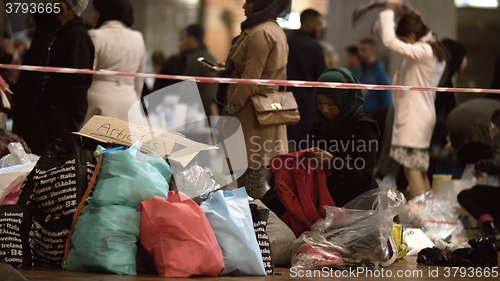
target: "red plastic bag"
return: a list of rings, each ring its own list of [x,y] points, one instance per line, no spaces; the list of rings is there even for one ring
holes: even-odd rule
[[[142,202],[142,206],[137,207],[142,213],[140,240],[145,249],[153,256],[159,275],[163,277],[218,276],[224,269],[223,257],[215,235],[202,209],[185,194],[170,192],[167,200],[159,197]]]

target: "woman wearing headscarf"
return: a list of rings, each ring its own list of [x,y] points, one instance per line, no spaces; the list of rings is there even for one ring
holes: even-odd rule
[[[380,134],[376,120],[368,114],[364,113],[361,108],[364,102],[364,96],[362,90],[345,89],[317,88],[315,92],[317,107],[317,118],[313,124],[310,133],[310,144],[311,149],[307,156],[315,159],[315,164],[322,166],[324,171],[328,171],[332,174],[326,178],[327,189],[336,206],[341,207],[348,203],[361,194],[367,191],[378,187],[373,172],[375,165],[378,141]],[[333,67],[325,71],[319,78],[319,82],[359,83],[350,71],[344,68]],[[281,217],[287,211],[278,197],[277,189],[273,188],[265,196],[262,201],[274,212]]]
[[[375,165],[378,143],[380,132],[376,121],[370,115],[363,112],[361,108],[364,102],[364,96],[362,90],[346,89],[316,88],[317,119],[313,124],[311,131],[312,146],[315,152],[311,152],[310,156],[315,158],[333,174],[327,178],[327,186],[334,202],[339,207],[343,206],[359,195],[371,189],[378,187],[373,172]],[[348,69],[335,67],[325,71],[319,79],[320,82],[359,83],[352,73]]]
[[[277,17],[287,17],[291,10],[291,0],[247,0],[243,7],[247,19],[241,23],[242,33],[233,40],[233,45],[229,53],[225,66],[225,77],[249,79],[267,79],[286,80],[286,69],[288,58],[288,47],[286,35],[276,21]],[[267,166],[269,166],[270,159],[277,155],[287,153],[287,134],[285,125],[262,127],[258,124],[253,104],[250,100],[251,96],[278,88],[273,86],[256,85],[232,84],[219,90],[225,97],[218,100],[224,104],[223,115],[233,117],[239,120],[244,134],[248,161],[248,170],[238,180],[238,186],[245,186],[249,196],[260,199],[265,193],[264,187]],[[221,130],[225,125],[223,121],[216,126]]]
[[[143,73],[145,68],[146,49],[143,37],[141,33],[130,29],[134,21],[133,7],[129,0],[93,0],[94,9],[93,18],[96,23],[96,29],[88,31],[95,47],[95,57],[94,68],[115,71],[137,73]],[[88,92],[88,101],[89,105],[85,121],[87,121],[94,115],[113,117],[126,121],[134,122],[129,119],[129,111],[134,103],[138,101],[141,97],[143,86],[143,78],[106,76],[96,75]]]

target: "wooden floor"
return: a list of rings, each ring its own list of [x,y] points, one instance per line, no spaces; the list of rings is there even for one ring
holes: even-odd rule
[[[460,269],[420,265],[416,264],[416,256],[411,256],[399,261],[379,272],[374,272],[372,276],[363,273],[357,274],[339,271],[329,272],[316,272],[316,277],[306,278],[298,278],[307,272],[289,271],[291,269],[279,268],[274,271],[276,275],[264,277],[228,277],[206,278],[191,278],[194,279],[203,279],[204,281],[227,280],[242,280],[269,281],[271,280],[278,281],[302,279],[315,280],[326,278],[332,276],[334,280],[372,280],[376,279],[383,280],[456,280],[500,280],[500,269],[496,269],[498,277],[479,277],[479,271],[484,272],[484,269],[480,269],[476,272],[472,273],[467,269],[465,276],[461,277]],[[37,268],[31,269],[19,269],[18,272],[31,281],[53,280],[56,281],[85,281],[89,280],[108,281],[137,281],[166,280],[168,279],[152,275],[125,276],[109,274],[101,274],[60,270]],[[406,275],[406,277],[397,277],[397,275]],[[180,278],[170,278],[172,279],[181,280]],[[4,279],[0,275],[0,280]],[[498,259],[500,260],[500,251]],[[309,272],[311,275],[315,272]],[[464,268],[461,272],[464,273]]]

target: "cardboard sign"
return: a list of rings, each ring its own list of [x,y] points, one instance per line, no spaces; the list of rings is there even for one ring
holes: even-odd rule
[[[165,156],[169,159],[179,163],[184,167],[201,151],[219,149],[216,147],[196,142],[188,139],[179,134],[150,126],[144,126],[132,124],[115,118],[95,115],[91,118],[77,134],[103,142],[128,146],[132,145],[136,141],[141,141],[141,151],[145,153],[154,152],[161,156]]]

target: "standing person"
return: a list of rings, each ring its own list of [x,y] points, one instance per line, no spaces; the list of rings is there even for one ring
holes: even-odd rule
[[[146,52],[145,44],[141,33],[130,29],[134,21],[133,7],[129,0],[93,0],[93,18],[96,23],[96,29],[88,31],[95,47],[95,60],[94,65],[95,69],[102,69],[122,72],[143,73],[145,68]],[[88,100],[89,106],[85,118],[85,122],[95,115],[99,115],[116,118],[129,122],[129,110],[141,97],[145,79],[136,77],[124,77],[95,75],[92,85],[88,92]]]
[[[164,52],[161,50],[155,50],[152,55],[151,58],[152,65],[155,73],[158,74],[160,74],[164,67],[166,60],[166,58]]]
[[[58,138],[66,142],[73,138],[71,133],[79,130],[84,120],[88,105],[87,100],[87,92],[92,83],[92,75],[84,74],[44,73],[41,78],[39,89],[35,102],[35,115],[43,130],[43,138],[39,139],[42,148]],[[94,47],[85,27],[83,20],[80,16],[87,6],[89,0],[58,0],[54,2],[60,5],[61,9],[57,15],[62,27],[57,30],[53,38],[48,51],[45,66],[74,68],[79,69],[92,69],[94,60]],[[38,155],[43,151],[33,151]]]
[[[206,77],[213,77],[217,75],[198,61],[198,58],[203,57],[209,61],[215,61],[214,57],[209,52],[204,42],[205,34],[204,29],[198,24],[193,24],[185,28],[179,39],[179,48],[180,54],[169,58],[165,65],[161,74]],[[216,114],[216,110],[213,110],[214,104],[214,97],[217,90],[217,84],[209,83],[198,83],[198,87],[205,113],[208,117]],[[154,88],[154,92],[178,82],[178,81],[161,79],[156,81]]]
[[[322,16],[316,11],[311,9],[307,9],[301,13],[301,28],[288,36],[289,55],[288,59],[287,74],[289,80],[310,81],[317,81],[321,74],[326,70],[326,66],[323,48],[317,41],[322,35],[324,31],[323,20]],[[296,151],[307,149],[307,137],[311,126],[315,119],[315,115],[316,105],[314,99],[314,88],[297,88],[289,88],[293,93],[297,102],[299,111],[302,119],[296,124],[287,127],[288,139],[290,143],[289,149]]]
[[[404,171],[410,187],[410,199],[415,197],[422,193],[430,190],[430,184],[427,174],[430,158],[429,149],[432,134],[436,120],[435,105],[435,92],[425,91],[393,91],[393,100],[395,112],[395,119],[393,127],[392,144],[390,156],[404,167]],[[411,13],[404,15],[398,25],[396,33],[394,27],[394,10],[399,6],[399,0],[388,0],[387,9],[379,14],[382,25],[382,37],[384,45],[392,51],[402,56],[399,69],[394,79],[394,84],[404,86],[437,87],[446,66],[446,62],[449,58],[449,53],[441,43],[436,41],[432,32],[424,23],[421,16]]]
[[[42,134],[40,127],[36,123],[34,119],[34,102],[36,97],[38,82],[43,73],[30,71],[21,71],[19,77],[18,82],[11,88],[14,93],[13,124],[13,132],[23,138],[33,150],[39,152],[45,148],[40,145],[39,139]],[[23,65],[43,66],[46,62],[47,53],[53,37],[56,31],[62,24],[54,15],[46,13],[36,13],[33,15],[34,27],[34,36],[30,47],[25,54],[23,60]]]
[[[374,40],[369,38],[361,39],[358,49],[358,54],[361,62],[360,66],[354,69],[351,73],[363,84],[386,85],[390,85],[390,81],[385,69],[384,63],[378,59],[377,46]],[[384,132],[387,113],[389,108],[392,104],[392,91],[388,90],[377,91],[375,90],[368,90],[365,95],[365,101],[363,105],[363,111],[371,115],[376,120],[382,136]],[[379,150],[380,152],[381,147],[380,145]]]
[[[455,74],[464,72],[468,62],[466,48],[460,43],[450,39],[444,39],[442,42],[451,55],[450,61],[447,64],[447,66],[439,85],[440,87],[449,88],[455,88],[452,79]],[[447,142],[446,137],[447,136],[446,129],[446,121],[451,111],[455,108],[457,104],[454,92],[438,92],[437,94],[435,103],[437,118],[436,126],[433,133],[432,144],[437,144],[443,146],[445,146]]]
[[[226,64],[220,63],[219,66],[225,66],[225,77],[249,79],[268,79],[285,80],[288,55],[288,47],[286,35],[276,21],[277,17],[287,17],[291,11],[291,0],[246,0],[243,7],[247,19],[241,23],[242,33],[236,38],[228,56]],[[248,161],[248,170],[238,180],[238,185],[246,187],[248,195],[254,198],[260,198],[265,194],[266,170],[270,161],[274,156],[287,153],[287,138],[285,125],[268,126],[263,127],[258,124],[254,107],[250,100],[251,96],[271,90],[278,90],[275,86],[232,84],[227,86],[226,91],[221,87],[221,93],[225,94],[224,101],[223,115],[233,117],[240,121],[245,139]],[[223,119],[216,125],[220,132],[224,129],[227,119]],[[271,142],[271,146],[265,144]]]
[[[350,45],[352,46],[348,46],[345,50],[346,52],[345,63],[345,67],[350,71],[360,66],[361,63],[360,60],[358,52],[358,47],[354,45]]]

